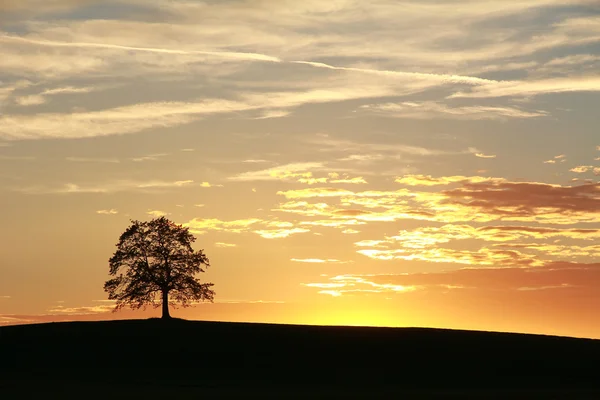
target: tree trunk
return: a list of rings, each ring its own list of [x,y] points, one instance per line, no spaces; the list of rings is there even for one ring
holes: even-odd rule
[[[162,296],[162,319],[167,319],[171,318],[169,311],[168,291],[163,291]]]

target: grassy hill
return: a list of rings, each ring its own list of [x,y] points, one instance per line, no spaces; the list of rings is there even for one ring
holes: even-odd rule
[[[413,395],[454,394],[459,398],[468,393],[488,397],[495,393],[501,398],[515,393],[533,395],[562,393],[572,399],[600,393],[600,340],[517,334],[414,328],[331,327],[210,322],[151,319],[121,321],[55,323],[0,327],[0,393],[80,393],[93,389],[95,394],[129,397],[134,394],[157,398],[228,393],[235,395],[254,393],[277,396],[294,394],[306,398],[321,395],[343,394],[361,397],[407,393]]]

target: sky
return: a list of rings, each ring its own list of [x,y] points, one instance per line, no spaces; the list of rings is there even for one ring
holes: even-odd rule
[[[195,249],[203,249],[212,264],[200,278],[214,283],[215,303],[172,310],[172,316],[203,320],[345,325],[414,326],[518,332],[600,338],[600,3],[596,0],[533,0],[511,1],[469,0],[279,0],[103,0],[3,0],[0,11],[0,325],[49,321],[141,318],[159,315],[160,310],[110,312],[113,306],[103,289],[119,236],[132,221],[164,216],[188,228],[197,238]]]

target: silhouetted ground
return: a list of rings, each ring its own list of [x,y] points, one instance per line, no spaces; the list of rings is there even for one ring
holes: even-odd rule
[[[236,397],[247,395],[275,398],[359,397],[363,398],[408,396],[407,398],[455,397],[498,398],[600,398],[600,340],[500,333],[415,328],[330,327],[161,320],[150,320],[55,323],[0,327],[0,398],[31,398],[48,395],[53,398],[193,398],[203,396],[228,395]]]

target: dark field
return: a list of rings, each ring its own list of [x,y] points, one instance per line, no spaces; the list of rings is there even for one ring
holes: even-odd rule
[[[546,336],[414,328],[359,328],[204,322],[151,320],[57,323],[0,327],[0,398],[7,398],[146,398],[213,398],[217,395],[240,397],[247,395],[275,398],[361,397],[414,398],[450,397],[501,398],[600,398],[600,341]]]

